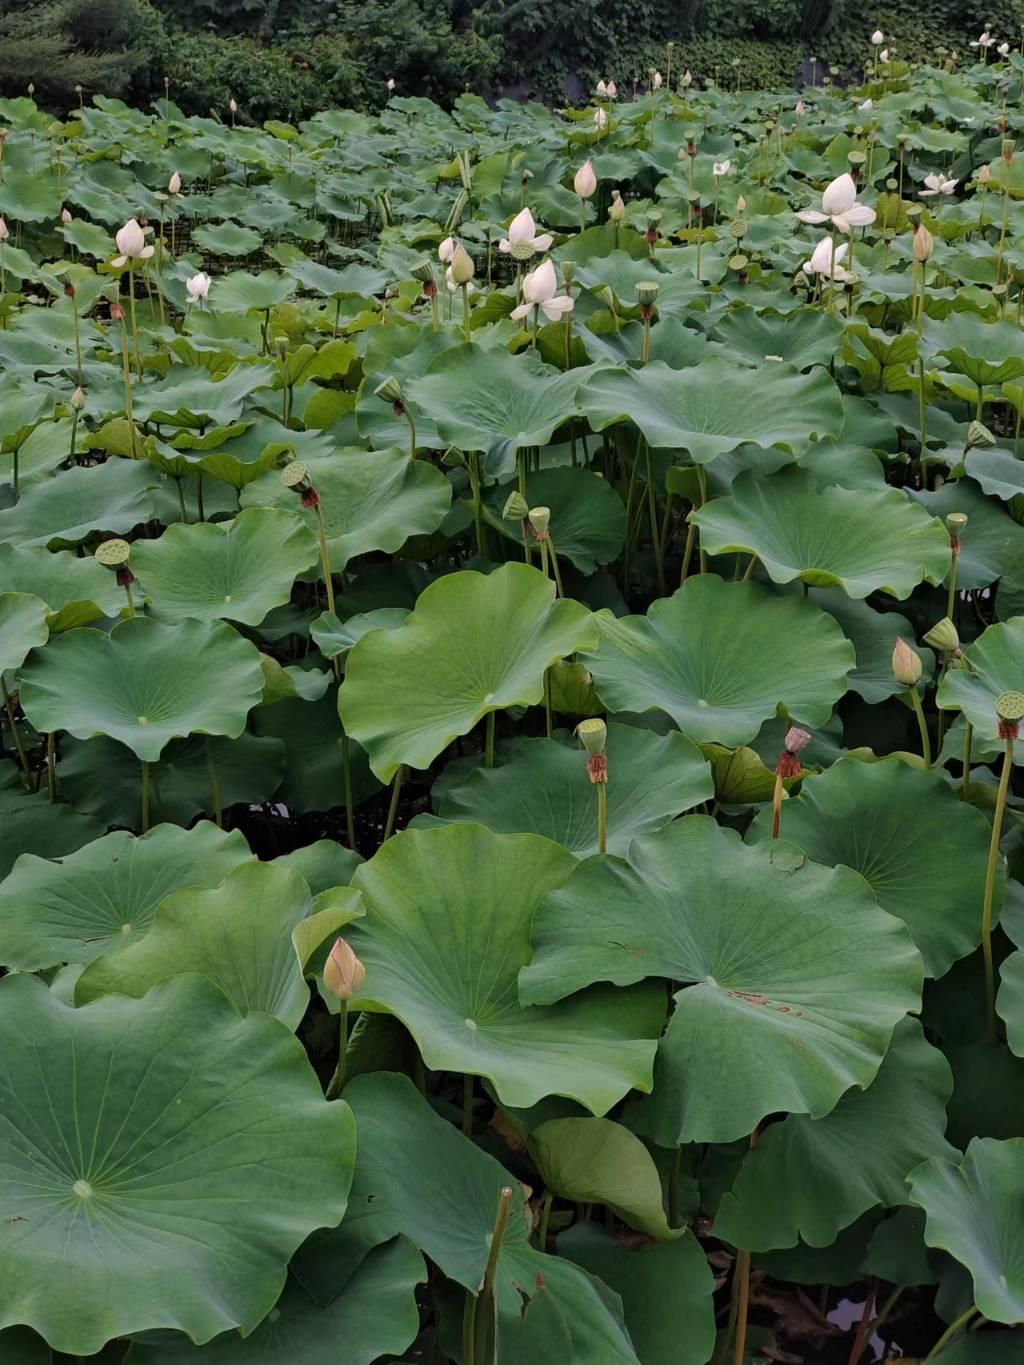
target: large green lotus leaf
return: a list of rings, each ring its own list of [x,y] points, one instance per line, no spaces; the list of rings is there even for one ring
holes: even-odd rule
[[[919,1005],[922,979],[921,961],[903,924],[879,909],[865,880],[846,868],[822,869],[787,844],[749,846],[705,816],[690,816],[631,844],[625,859],[600,855],[578,864],[565,886],[545,896],[533,921],[534,958],[520,974],[520,1000],[544,1006],[597,980],[623,986],[654,975],[685,983],[658,1054],[653,1101],[642,1106],[654,1139],[666,1147],[689,1141],[728,1142],[746,1135],[769,1113],[782,1111],[824,1116],[850,1086],[871,1084],[899,1018]]]
[[[558,1238],[559,1254],[582,1266],[621,1297],[627,1330],[644,1365],[707,1365],[715,1346],[714,1277],[697,1237],[690,1233],[671,1243],[644,1244],[635,1237],[621,1237],[591,1221],[578,1221]]]
[[[580,387],[579,402],[596,431],[626,419],[634,421],[653,448],[686,449],[695,462],[705,463],[747,441],[763,447],[778,445],[800,451],[815,437],[838,436],[844,427],[844,416],[840,393],[832,379],[821,368],[805,376],[788,367],[774,367],[767,383],[765,374],[716,357],[681,372],[655,361],[640,369],[599,369]]]
[[[476,765],[461,780],[446,788],[438,807],[438,817],[425,817],[423,822],[479,822],[500,833],[537,833],[555,841],[582,858],[597,852],[597,793],[587,774],[584,751],[577,745],[545,739],[519,738],[501,752],[502,766],[490,769]],[[622,854],[636,835],[653,833],[675,817],[715,795],[709,765],[698,748],[678,732],[661,735],[637,727],[613,724],[607,728],[607,851]]]
[[[407,831],[384,843],[374,858],[357,869],[352,884],[363,894],[367,915],[345,935],[367,968],[359,1000],[397,1015],[412,1033],[428,1067],[488,1077],[503,1104],[525,1108],[552,1094],[567,1095],[601,1115],[633,1086],[648,1088],[654,1047],[664,1017],[664,998],[605,989],[580,995],[553,1008],[521,1008],[516,995],[517,972],[530,960],[530,920],[544,893],[560,886],[575,863],[569,852],[535,835],[501,835],[471,824],[442,828]]]
[[[93,621],[104,615],[115,616],[125,604],[124,591],[117,585],[115,576],[89,556],[81,557],[66,551],[52,552],[39,545],[27,546],[4,544],[0,546],[0,581],[7,591],[31,594],[42,599],[48,607],[47,623],[52,634]]]
[[[711,330],[711,336],[727,345],[730,351],[747,363],[762,370],[770,356],[785,362],[801,371],[815,365],[828,365],[838,349],[843,333],[842,324],[819,308],[810,307],[800,308],[785,314],[770,309],[760,313],[753,307],[743,306],[725,314]]]
[[[346,294],[365,295],[378,293],[386,287],[391,277],[388,272],[357,261],[337,270],[307,258],[302,258],[289,263],[286,268],[287,273],[308,289],[329,297]]]
[[[277,376],[277,369],[268,363],[238,364],[219,379],[200,366],[173,365],[159,384],[140,388],[133,400],[133,409],[136,419],[193,428],[203,428],[211,423],[219,427],[227,427],[241,416],[247,397],[257,389],[272,386]]]
[[[426,769],[453,739],[468,732],[488,713],[512,706],[527,706],[542,701],[544,670],[574,651],[596,645],[594,616],[576,601],[555,599],[555,584],[536,569],[521,563],[507,563],[487,576],[473,571],[458,572],[438,579],[424,590],[406,623],[393,631],[378,630],[364,636],[350,652],[338,698],[339,713],[347,732],[367,750],[373,771],[383,783],[389,781],[400,764]]]
[[[216,255],[233,257],[248,255],[259,250],[262,245],[262,237],[258,232],[229,221],[216,224],[204,224],[195,228],[192,233],[192,239],[199,247]]]
[[[8,670],[19,668],[32,648],[45,644],[49,634],[47,622],[48,614],[46,603],[37,596],[21,592],[5,591],[0,593],[0,674]]]
[[[46,790],[31,795],[25,792],[20,781],[11,768],[13,787],[8,790],[0,790],[0,877],[6,877],[20,856],[29,852],[47,858],[62,857],[101,836],[107,825],[62,803],[55,806],[49,801]]]
[[[178,524],[167,529],[158,541],[140,540],[133,548],[131,563],[141,590],[157,617],[175,620],[186,618],[208,621],[226,619],[256,627],[271,609],[288,602],[295,579],[318,562],[319,551],[315,536],[295,512],[268,508],[249,508],[227,523]]]
[[[115,458],[94,467],[77,466],[31,486],[15,506],[0,512],[0,542],[13,544],[21,548],[28,546],[63,548],[76,545],[95,532],[125,534],[155,515],[151,490],[160,480],[160,476],[147,461],[133,461]]]
[[[558,556],[570,560],[583,574],[592,574],[601,565],[615,560],[622,551],[625,529],[625,507],[619,494],[609,482],[592,471],[575,468],[558,468],[532,472],[526,476],[526,496],[531,507],[546,506],[551,509],[550,534]],[[489,491],[485,504],[487,522],[508,539],[522,543],[522,525],[505,520],[502,514],[507,497],[519,487],[516,481],[498,485]]]
[[[324,657],[330,659],[339,658],[343,664],[349,650],[369,631],[379,629],[394,629],[403,624],[410,612],[401,607],[383,607],[372,611],[359,613],[342,621],[330,612],[324,612],[310,624],[310,634]]]
[[[839,1232],[872,1207],[904,1205],[906,1198],[906,1176],[927,1158],[955,1159],[960,1154],[945,1140],[946,1106],[953,1087],[951,1069],[940,1051],[926,1042],[919,1022],[908,1017],[897,1026],[891,1046],[868,1090],[850,1089],[827,1116],[817,1119],[795,1114],[765,1129],[756,1147],[746,1156],[731,1189],[720,1202],[713,1226],[716,1237],[756,1252],[794,1246],[800,1241],[812,1246],[830,1246]]]
[[[813,729],[823,726],[847,685],[846,676],[856,663],[854,650],[834,620],[809,603],[795,597],[777,597],[765,586],[751,582],[726,582],[713,575],[699,575],[668,598],[656,600],[645,617],[634,616],[617,619],[602,611],[596,618],[601,628],[601,642],[589,661],[598,695],[610,711],[665,711],[692,740],[740,746],[755,738],[763,723],[781,712]]]
[[[990,322],[975,311],[952,311],[943,321],[925,319],[922,340],[927,354],[947,357],[954,370],[978,385],[996,384],[1012,380],[1024,375],[1024,355],[1021,351],[1019,327],[1008,319]]]
[[[82,740],[103,734],[127,746],[142,761],[155,761],[171,739],[197,733],[238,737],[243,731],[249,710],[262,699],[263,675],[258,649],[227,625],[186,620],[171,626],[138,616],[119,624],[108,635],[93,629],[76,630],[51,641],[22,671],[21,704],[28,719],[39,732],[66,730]]]
[[[1012,1324],[1024,1321],[1024,1245],[1020,1236],[1024,1215],[1024,1139],[977,1138],[971,1141],[960,1165],[936,1157],[922,1164],[909,1177],[911,1202],[921,1206],[926,1212],[925,1241],[930,1246],[947,1252],[968,1269],[973,1280],[975,1305],[991,1321]]]
[[[1024,556],[1024,528],[1014,520],[1000,503],[987,496],[970,480],[951,480],[935,491],[915,491],[910,495],[934,516],[943,519],[950,513],[962,513],[968,515],[968,525],[961,538],[961,550],[958,560],[958,587],[966,589],[987,587],[1001,577]]]
[[[64,963],[86,963],[147,933],[159,902],[185,887],[216,885],[237,866],[253,857],[241,832],[225,833],[209,822],[201,822],[188,831],[169,824],[158,825],[140,838],[118,830],[56,861],[24,854],[0,886],[0,960],[7,966],[33,971]]]
[[[869,704],[876,704],[907,690],[895,678],[892,667],[892,655],[897,639],[913,640],[916,632],[913,623],[896,611],[877,611],[866,602],[849,598],[842,589],[812,589],[809,595],[810,601],[834,618],[855,648],[856,666],[848,680],[850,690],[856,692]],[[922,658],[924,676],[929,678],[934,670],[934,654],[925,647],[917,646],[917,651]]]
[[[158,983],[186,973],[201,974],[219,988],[242,1015],[256,1011],[272,1015],[294,1030],[302,1019],[310,994],[290,935],[306,918],[313,906],[308,885],[297,871],[251,860],[233,869],[219,886],[212,888],[192,887],[178,891],[163,900],[155,910],[150,930],[143,938],[95,960],[80,977],[75,992],[76,1004],[86,1004],[108,994],[141,996]],[[346,903],[353,914],[359,913],[355,898],[349,893]]]
[[[451,487],[444,475],[427,461],[411,460],[406,452],[395,447],[374,451],[348,450],[332,456],[304,459],[311,479],[320,494],[332,571],[341,573],[355,556],[372,551],[396,552],[413,535],[430,535],[439,528],[450,507]],[[295,513],[298,503],[297,495],[283,486],[278,472],[272,469],[244,489],[241,500],[244,507],[283,507]],[[312,510],[298,511],[311,530],[316,530],[316,516]]]
[[[575,396],[581,380],[575,372],[560,372],[545,365],[532,351],[514,357],[502,348],[467,345],[440,353],[423,376],[408,385],[410,396],[434,423],[443,440],[463,450],[484,452],[485,470],[490,479],[506,478],[514,472],[518,450],[547,445],[558,426],[580,413]]]
[[[927,976],[942,977],[954,962],[970,954],[981,941],[982,909],[990,828],[986,815],[958,798],[957,792],[941,774],[912,767],[896,759],[867,764],[853,759],[841,762],[804,781],[798,798],[785,802],[781,818],[781,836],[804,851],[811,860],[826,866],[845,865],[860,873],[870,885],[881,908],[904,921],[924,961]],[[770,839],[771,813],[763,810],[754,820],[746,837],[751,843]]]
[[[622,1324],[617,1297],[579,1267],[562,1258],[541,1253],[529,1243],[530,1225],[517,1180],[435,1111],[406,1076],[378,1072],[353,1079],[344,1092],[357,1121],[359,1144],[346,1228],[365,1245],[376,1245],[401,1233],[424,1251],[445,1275],[475,1294],[486,1267],[500,1192],[507,1186],[513,1190],[512,1204],[497,1269],[498,1358],[525,1362],[531,1358],[549,1365],[549,1349],[533,1330],[532,1319],[538,1312],[554,1340],[564,1344],[563,1361],[599,1362],[604,1365],[640,1365]],[[545,1355],[520,1352],[531,1344]],[[545,1298],[552,1300],[553,1314],[545,1308]]]
[[[1013,617],[1009,621],[992,624],[964,652],[965,667],[948,670],[939,687],[936,699],[939,708],[959,710],[973,727],[980,741],[1003,748],[998,736],[996,700],[1005,691],[1020,691],[1024,682],[1024,617]],[[1024,745],[1015,749],[1015,762],[1024,762]]]
[[[83,1009],[70,1009],[38,979],[18,973],[0,982],[0,1009],[4,1046],[0,1069],[0,1164],[4,1172],[6,1232],[0,1259],[0,1324],[31,1325],[57,1350],[88,1356],[116,1335],[162,1327],[180,1330],[201,1343],[226,1330],[252,1331],[270,1310],[284,1287],[288,1260],[309,1232],[342,1219],[353,1163],[356,1132],[347,1104],[326,1104],[300,1045],[277,1021],[255,1015],[241,1019],[219,992],[194,976],[165,983],[142,1000],[114,996]]]
[[[631,1227],[657,1240],[669,1240],[682,1234],[685,1228],[669,1228],[663,1204],[661,1177],[647,1148],[629,1129],[606,1118],[572,1117],[541,1122],[530,1134],[527,1146],[547,1189],[565,1199],[579,1203],[602,1203]]]
[[[418,1333],[420,1320],[414,1289],[427,1278],[423,1257],[409,1241],[400,1237],[371,1250],[331,1302],[322,1305],[293,1279],[275,1307],[251,1335],[243,1339],[235,1332],[218,1337],[202,1348],[178,1338],[147,1345],[136,1340],[131,1349],[133,1365],[281,1365],[289,1360],[299,1365],[370,1365],[380,1357],[397,1355],[410,1346]]]
[[[332,839],[324,838],[273,859],[275,866],[295,869],[303,876],[314,897],[327,890],[349,885],[356,868],[362,860],[358,853],[343,846]]]
[[[751,470],[736,479],[728,496],[714,500],[692,514],[708,553],[742,552],[757,555],[774,582],[785,583],[798,579],[814,587],[842,587],[850,597],[861,599],[878,590],[905,599],[921,581],[938,585],[948,573],[950,560],[949,535],[943,526],[897,489],[852,490],[834,486],[822,488],[810,473],[791,466],[765,479]]]
[[[288,276],[272,271],[264,271],[255,276],[243,271],[235,271],[217,280],[211,292],[210,303],[213,310],[242,313],[252,311],[267,312],[288,299],[294,285]]]

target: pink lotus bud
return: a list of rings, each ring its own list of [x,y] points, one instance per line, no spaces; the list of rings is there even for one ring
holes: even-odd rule
[[[579,198],[585,200],[591,198],[597,189],[597,177],[591,162],[587,160],[576,173],[574,180],[574,189]]]
[[[922,675],[922,661],[920,657],[902,638],[898,638],[893,651],[892,660],[893,673],[897,681],[905,687],[914,687]]]
[[[331,950],[324,969],[324,985],[337,999],[347,1003],[360,989],[365,978],[365,967],[348,943],[339,937]]]

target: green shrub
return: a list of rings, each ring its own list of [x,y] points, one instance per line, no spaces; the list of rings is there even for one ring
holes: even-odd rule
[[[86,93],[118,94],[127,87],[134,73],[147,63],[163,38],[163,27],[159,16],[146,0],[0,0],[0,91],[10,94],[23,92],[30,81],[42,101],[58,105],[70,102],[76,86],[81,85]]]

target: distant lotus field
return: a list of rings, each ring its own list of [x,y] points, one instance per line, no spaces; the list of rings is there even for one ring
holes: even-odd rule
[[[378,116],[330,109],[301,124],[248,125],[242,96],[219,117],[185,117],[169,97],[144,111],[101,96],[56,118],[27,96],[0,100],[0,1356],[3,1365],[698,1365],[1024,1362],[1024,745],[1024,112],[1024,57],[994,32],[942,68],[911,68],[880,32],[865,38],[865,84],[770,94],[656,73],[631,97],[604,79],[585,109],[461,97],[451,111],[392,91]]]

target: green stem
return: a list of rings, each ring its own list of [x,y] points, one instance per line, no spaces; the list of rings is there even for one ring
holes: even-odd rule
[[[329,611],[335,615],[335,603],[333,581],[324,519],[321,506],[318,501],[315,508],[315,512],[321,557],[322,572],[324,579]]]
[[[47,737],[46,753],[47,769],[47,785],[50,804],[57,803],[57,787],[55,741],[55,732],[48,732]]]
[[[989,1039],[994,1043],[997,1039],[997,1021],[995,1007],[995,979],[992,942],[992,915],[996,875],[999,862],[999,847],[1004,817],[1009,781],[1013,763],[1013,736],[1006,737],[994,814],[986,871],[982,915],[982,944],[985,978],[987,1026]]]
[[[188,524],[188,518],[183,487],[183,482],[181,477],[177,477],[175,480],[179,509],[182,524]]]
[[[491,711],[487,715],[485,725],[485,766],[492,769],[494,765],[495,741],[495,712]]]
[[[215,821],[218,828],[223,828],[223,819],[221,789],[213,755],[212,737],[207,734],[205,744],[207,770],[214,807]]]
[[[544,1253],[547,1244],[550,1216],[553,1200],[553,1193],[548,1189],[544,1196],[539,1223],[538,1236],[538,1249]]]
[[[703,465],[697,464],[696,468],[700,495],[700,503],[701,509],[708,502],[707,476]],[[707,558],[702,539],[699,554],[700,571],[702,575],[707,572]]]
[[[463,309],[463,322],[464,338],[467,343],[471,343],[470,310],[468,288],[468,283],[461,286]]]
[[[649,443],[644,439],[645,463],[645,472],[652,544],[655,556],[659,591],[659,596],[667,596],[667,591],[664,572],[664,564],[657,513],[657,504],[653,481],[653,471]]]
[[[930,768],[932,760],[931,755],[931,747],[927,724],[920,698],[916,685],[910,689],[911,703],[917,718],[921,739],[922,754],[926,768]]]
[[[474,1083],[472,1075],[466,1073],[463,1077],[463,1102],[462,1131],[464,1135],[468,1137],[472,1135]]]
[[[951,554],[951,561],[947,601],[947,616],[950,620],[955,622],[955,605],[958,570],[958,554]]]
[[[597,787],[598,809],[598,852],[604,854],[607,850],[607,803],[606,782],[598,782]]]
[[[149,830],[150,810],[150,763],[143,760],[141,766],[142,789],[141,794],[141,833],[145,834]]]
[[[555,581],[557,595],[560,599],[565,597],[555,546],[549,532],[547,536],[547,542],[553,576]]]
[[[961,780],[960,795],[961,801],[966,801],[969,787],[972,746],[973,728],[970,722],[966,722],[964,729],[963,755],[962,762],[963,771]]]
[[[339,1021],[339,1053],[337,1065],[325,1093],[325,1100],[334,1101],[340,1094],[344,1084],[347,1060],[348,1040],[348,1003],[345,999],[340,1002]]]
[[[346,832],[350,849],[356,852],[356,837],[354,817],[353,788],[350,748],[348,736],[343,733],[341,740],[341,749],[346,818]]]
[[[135,612],[132,592],[130,583],[125,583],[125,589],[127,604],[127,619],[132,620],[135,616]]]
[[[496,1343],[491,1340],[494,1318],[494,1289],[499,1258],[511,1208],[512,1190],[510,1186],[504,1186],[500,1192],[497,1211],[492,1231],[488,1259],[479,1296],[479,1303],[483,1305],[484,1312],[477,1311],[475,1329],[475,1359],[478,1365],[485,1365],[485,1361],[496,1362]]]
[[[477,1308],[477,1297],[467,1290],[464,1305],[462,1332],[462,1346],[461,1365],[476,1365],[475,1356],[475,1331]]]
[[[977,1308],[972,1306],[952,1323],[946,1329],[924,1359],[925,1361],[933,1359],[938,1356],[953,1337],[957,1335],[978,1312]]]
[[[669,1172],[668,1185],[668,1202],[669,1206],[668,1219],[670,1227],[675,1228],[680,1225],[679,1214],[679,1194],[682,1154],[682,1147],[677,1145],[674,1149]]]
[[[31,774],[24,745],[16,724],[12,701],[5,682],[0,675],[0,687],[2,691],[3,702],[11,729],[13,739],[26,784],[31,786]]]
[[[130,314],[137,373],[140,381],[142,377],[142,365],[136,314],[136,304],[134,280],[134,262],[129,258],[129,288]]]
[[[400,796],[405,774],[405,764],[398,766],[394,775],[390,803],[384,833],[383,840],[387,841],[393,834],[399,805]]]
[[[415,461],[417,453],[416,431],[414,419],[408,409],[404,404],[404,413],[410,429],[410,459]]]

